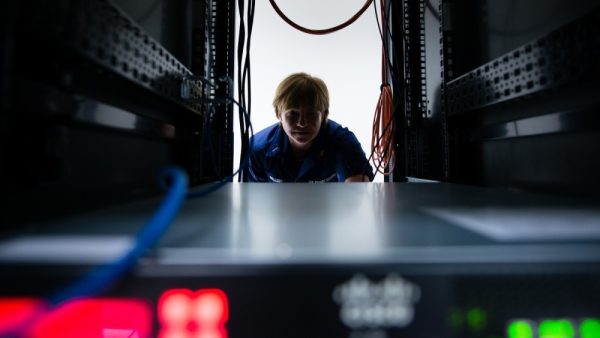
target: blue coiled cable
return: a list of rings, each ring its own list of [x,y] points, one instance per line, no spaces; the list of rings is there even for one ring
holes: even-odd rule
[[[50,304],[54,305],[59,304],[71,298],[96,295],[135,265],[138,259],[145,254],[147,250],[155,245],[168,228],[170,224],[176,216],[186,197],[188,182],[188,177],[184,170],[177,167],[169,167],[161,171],[160,178],[162,181],[170,179],[170,187],[162,203],[154,214],[146,224],[135,237],[135,241],[130,251],[122,257],[115,261],[97,268],[61,290],[49,298]]]

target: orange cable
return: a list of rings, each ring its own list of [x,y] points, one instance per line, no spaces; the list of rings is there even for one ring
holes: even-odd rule
[[[372,162],[375,167],[377,172],[387,176],[393,171],[394,148],[393,137],[395,131],[393,117],[393,97],[390,85],[385,83],[382,87],[380,96],[377,105],[374,117],[371,143],[373,156],[372,157]],[[386,169],[391,164],[390,168]]]
[[[331,33],[342,29],[348,26],[358,19],[366,10],[369,7],[373,0],[366,0],[362,8],[353,16],[349,19],[343,23],[333,27],[325,29],[311,29],[301,26],[290,19],[283,13],[274,0],[269,0],[272,6],[279,16],[287,23],[293,27],[305,33],[316,35],[323,35]]]
[[[393,172],[395,161],[395,154],[393,141],[395,128],[393,117],[393,95],[391,87],[387,82],[387,56],[382,45],[382,80],[381,91],[374,115],[371,145],[372,155],[372,162],[378,172],[385,176],[389,175]],[[381,14],[383,26],[385,23],[385,11],[382,10]],[[384,0],[381,0],[381,8],[384,8]]]

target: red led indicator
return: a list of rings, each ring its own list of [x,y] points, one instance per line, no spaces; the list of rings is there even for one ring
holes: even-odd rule
[[[0,298],[0,333],[7,333],[15,329],[24,324],[29,320],[41,309],[43,304],[40,300],[32,298]]]
[[[226,338],[227,334],[224,326],[228,319],[229,312],[228,305],[228,300],[224,292],[218,289],[202,289],[195,291],[184,289],[172,289],[163,293],[159,300],[158,307],[158,316],[161,326],[160,338]]]
[[[44,310],[41,301],[31,298],[0,299],[0,332],[10,332],[16,329],[27,337],[36,338],[64,338],[87,337],[118,338],[124,337],[137,338],[144,338],[151,337],[152,322],[150,306],[145,302],[140,300],[124,299],[78,299],[67,302],[51,310]],[[26,320],[30,322],[27,326],[19,328]],[[15,311],[6,316],[6,311]]]

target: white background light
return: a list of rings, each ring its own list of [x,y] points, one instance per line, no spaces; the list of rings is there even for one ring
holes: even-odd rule
[[[266,0],[258,0],[256,4],[251,46],[252,91],[252,122],[255,133],[277,121],[272,106],[272,101],[276,87],[288,74],[302,71],[322,78],[326,83],[330,92],[330,118],[353,131],[359,140],[367,157],[370,153],[371,133],[374,110],[379,96],[379,89],[381,82],[381,42],[372,5],[355,23],[338,32],[322,36],[309,35],[296,30],[281,19]],[[364,0],[278,0],[277,4],[288,17],[303,26],[315,29],[329,28],[345,21],[357,12],[364,5]],[[236,132],[236,143],[235,152],[236,166],[239,158],[239,136]],[[383,181],[382,175],[378,175],[376,181]]]

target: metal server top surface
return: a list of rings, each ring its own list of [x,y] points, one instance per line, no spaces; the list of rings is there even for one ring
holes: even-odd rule
[[[237,267],[315,265],[439,264],[504,263],[600,263],[600,207],[594,202],[445,183],[373,184],[247,184],[231,183],[211,195],[187,201],[176,219],[157,247],[142,260],[140,267],[175,266],[222,266]],[[14,264],[41,264],[80,265],[101,263],[116,257],[130,248],[134,235],[156,207],[158,198],[39,224],[31,224],[23,235],[7,238],[0,242],[0,262]]]

